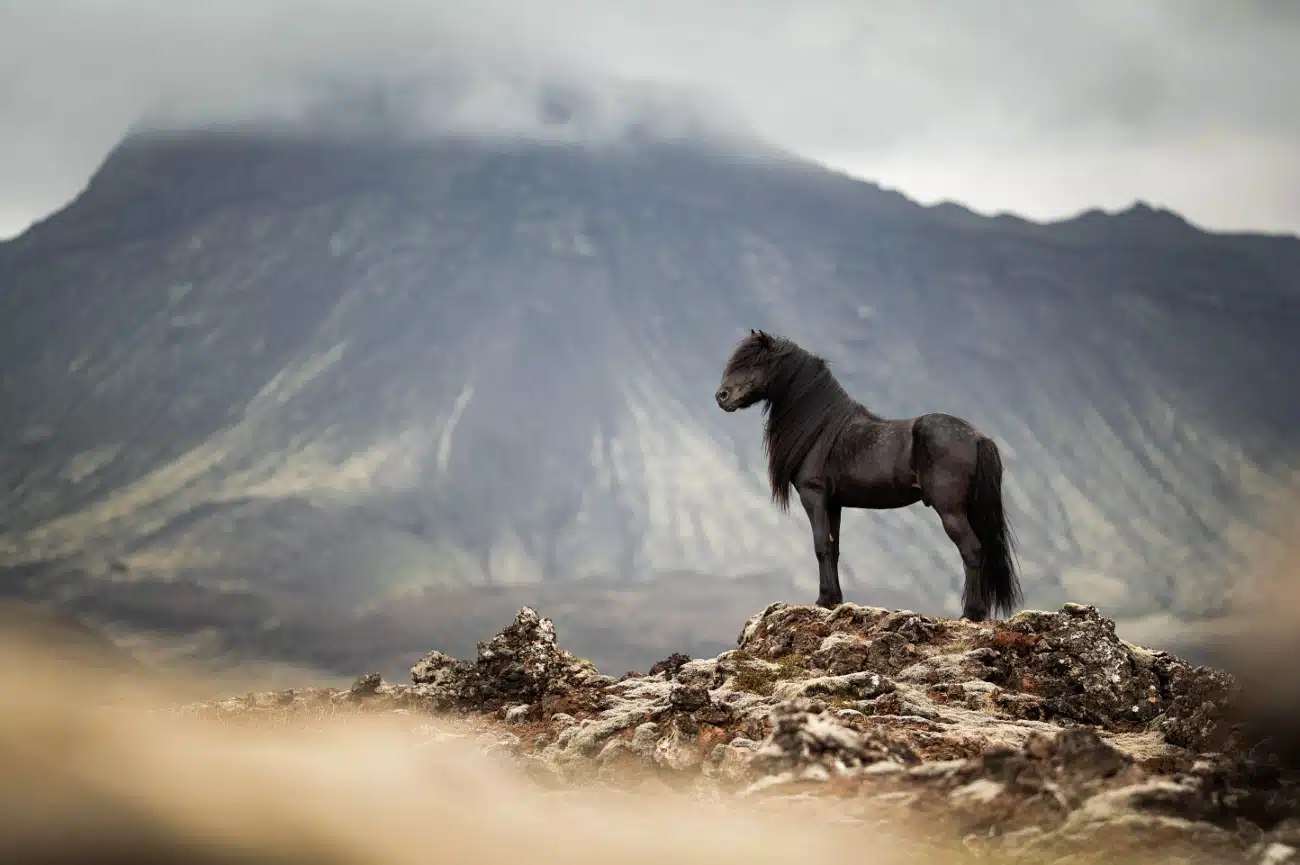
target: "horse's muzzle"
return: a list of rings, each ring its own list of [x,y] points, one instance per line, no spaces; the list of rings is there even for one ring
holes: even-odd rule
[[[721,389],[715,394],[715,398],[719,407],[726,412],[732,412],[736,410],[736,405],[729,399],[731,395],[726,389]]]

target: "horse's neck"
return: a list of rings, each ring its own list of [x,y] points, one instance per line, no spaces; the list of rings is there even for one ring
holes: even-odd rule
[[[792,418],[807,419],[803,411],[815,412],[817,404],[822,403],[818,414],[824,417],[841,401],[851,408],[851,413],[857,421],[869,423],[883,423],[886,419],[852,397],[827,370],[825,380],[817,387],[798,394],[784,396],[769,402],[767,429],[771,432],[785,420]]]
[[[837,397],[844,400],[851,406],[855,415],[860,418],[869,422],[878,422],[883,421],[884,417],[875,413],[868,407],[848,393],[839,381],[830,371],[826,369],[825,374],[826,378],[824,390],[819,387],[818,391],[832,398]]]
[[[812,412],[817,410],[820,403],[820,414],[825,414],[839,399],[849,399],[848,395],[829,371],[824,369],[817,374],[820,379],[816,386],[796,393],[786,393],[775,399],[769,401],[769,429],[781,423],[783,419],[803,416],[804,411]]]
[[[857,408],[860,419],[868,423],[882,423],[886,421],[885,417],[874,412],[868,407],[854,399],[854,403]]]

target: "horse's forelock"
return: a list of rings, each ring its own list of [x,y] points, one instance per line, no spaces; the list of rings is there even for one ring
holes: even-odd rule
[[[749,335],[736,346],[727,362],[726,369],[727,373],[763,366],[770,360],[770,351],[761,337],[757,335]]]
[[[787,339],[762,332],[752,333],[738,343],[727,363],[725,372],[730,373],[743,370],[770,367],[774,362],[787,360],[792,353],[799,354],[799,347]]]

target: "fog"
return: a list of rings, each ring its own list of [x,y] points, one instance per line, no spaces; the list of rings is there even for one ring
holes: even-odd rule
[[[928,2],[720,2],[703,6],[672,0],[451,3],[410,0],[163,3],[159,0],[6,0],[0,11],[0,237],[65,204],[127,129],[167,100],[173,121],[273,115],[301,119],[314,103],[296,81],[413,80],[451,71],[463,87],[450,110],[455,122],[498,134],[517,134],[536,119],[539,81],[580,83],[588,108],[580,135],[608,135],[650,106],[675,129],[746,130],[783,148],[894,187],[927,203],[950,198],[985,212],[1011,210],[1038,219],[1060,218],[1090,207],[1119,208],[1138,198],[1173,208],[1206,227],[1296,232],[1300,226],[1300,118],[1290,100],[1300,88],[1300,17],[1293,4],[1255,0],[1229,4],[1161,0],[1136,6],[1116,0],[1068,6],[988,0]],[[657,95],[628,98],[629,86],[650,84]],[[447,123],[447,103],[435,101],[439,123]]]

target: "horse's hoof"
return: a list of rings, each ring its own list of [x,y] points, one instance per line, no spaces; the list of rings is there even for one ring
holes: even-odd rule
[[[835,609],[843,601],[835,601],[833,602],[827,599],[819,598],[816,603],[816,606],[826,609],[831,610]]]

